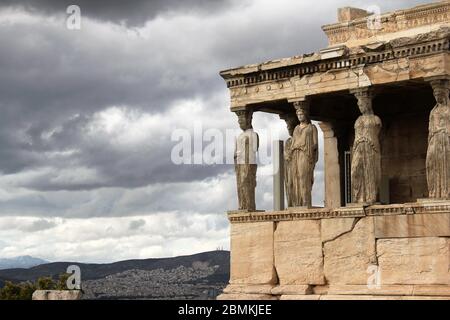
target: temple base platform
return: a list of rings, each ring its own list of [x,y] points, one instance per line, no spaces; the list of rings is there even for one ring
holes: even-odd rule
[[[237,212],[228,214],[231,225],[231,272],[230,283],[218,299],[225,300],[377,300],[399,300],[450,299],[450,201],[419,201],[414,203],[387,205],[353,206],[335,209],[317,208],[309,209],[293,208],[277,212]]]

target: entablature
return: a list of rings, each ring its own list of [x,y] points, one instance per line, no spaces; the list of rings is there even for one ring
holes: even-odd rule
[[[316,54],[301,58],[298,57],[224,71],[220,74],[226,81],[231,94],[231,109],[242,108],[248,105],[280,100],[290,100],[299,98],[309,95],[343,91],[371,85],[403,81],[444,74],[448,74],[448,61],[447,55],[450,48],[450,27],[443,27],[438,30],[408,38],[400,38],[384,43],[383,42],[351,49],[341,46],[334,48],[328,48]]]

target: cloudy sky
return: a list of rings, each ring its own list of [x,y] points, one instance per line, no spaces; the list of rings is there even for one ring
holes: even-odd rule
[[[125,259],[173,256],[214,250],[218,247],[229,248],[226,211],[237,207],[233,167],[228,165],[175,165],[171,160],[172,149],[178,143],[170,138],[176,129],[194,133],[194,126],[222,131],[237,129],[237,119],[230,111],[226,86],[217,72],[231,67],[312,52],[327,46],[326,39],[319,26],[336,21],[336,7],[348,6],[366,8],[374,4],[386,11],[428,2],[423,0],[384,1],[324,0],[317,2],[298,0],[139,0],[133,1],[107,0],[0,0],[0,257],[31,255],[54,261],[106,262]],[[259,170],[257,199],[259,209],[270,209],[272,205],[272,179],[269,164]],[[255,114],[254,130],[286,138],[285,125],[274,115]],[[81,7],[81,30],[68,30],[66,9],[72,3]],[[314,193],[314,204],[323,204],[323,164],[319,162]],[[232,151],[232,145],[226,144],[227,152]]]

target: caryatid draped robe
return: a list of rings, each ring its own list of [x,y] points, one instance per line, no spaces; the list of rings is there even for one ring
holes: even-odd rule
[[[284,158],[285,162],[284,165],[285,185],[288,207],[293,207],[294,205],[293,186],[293,177],[292,179],[293,172],[292,165],[293,167],[292,154],[292,143],[293,139],[291,138],[287,138],[289,139],[285,142],[284,153]]]
[[[450,199],[450,107],[443,105],[437,105],[431,112],[430,116],[429,129],[428,149],[426,163],[429,194],[430,198],[441,199]]]
[[[381,179],[381,154],[380,149],[379,136],[382,125],[380,118],[375,115],[362,115],[357,120],[355,124],[355,137],[352,155],[351,175],[352,197],[352,203],[366,203],[371,204],[377,201]]]
[[[314,172],[315,166],[318,160],[318,132],[316,126],[310,123],[302,123],[295,128],[292,140],[292,164],[291,168],[292,190],[292,206],[297,207],[311,207],[312,203],[312,188],[314,181]]]
[[[235,152],[235,167],[237,183],[239,210],[255,211],[256,209],[255,193],[256,185],[257,162],[256,156],[259,146],[259,139],[257,134],[252,129],[248,129],[239,135],[236,141]]]

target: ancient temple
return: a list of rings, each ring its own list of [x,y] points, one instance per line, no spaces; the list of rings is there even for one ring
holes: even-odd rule
[[[329,46],[318,52],[231,69],[221,72],[230,91],[232,112],[237,113],[243,131],[236,152],[250,155],[236,163],[239,210],[228,213],[231,229],[231,280],[220,299],[450,299],[450,105],[449,101],[450,77],[450,1],[438,2],[376,16],[361,9],[343,8],[338,10],[339,22],[321,27],[329,39]],[[288,209],[269,212],[258,211],[254,203],[257,165],[251,161],[256,151],[257,129],[252,128],[251,119],[254,112],[266,112],[280,115],[280,121],[285,121],[291,137],[284,145],[284,182]],[[325,173],[325,202],[323,207],[311,207],[311,193],[317,156],[318,129],[323,132]]]

